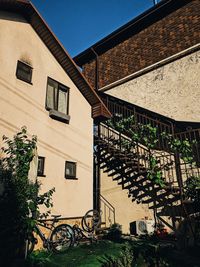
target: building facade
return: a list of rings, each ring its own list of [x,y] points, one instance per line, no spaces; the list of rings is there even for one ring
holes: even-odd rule
[[[53,196],[52,214],[61,214],[63,218],[79,217],[84,215],[87,210],[93,208],[93,119],[110,116],[108,111],[97,95],[88,84],[65,50],[43,20],[32,4],[28,1],[0,1],[0,60],[1,64],[0,79],[0,136],[5,135],[11,137],[23,126],[27,127],[29,135],[36,135],[38,139],[37,146],[39,158],[38,179],[41,183],[43,193],[54,187],[56,191]]]
[[[188,121],[195,123],[200,123],[200,109],[198,104],[198,100],[200,95],[200,82],[199,78],[200,62],[200,18],[199,14],[200,2],[197,0],[190,1],[186,0],[164,0],[159,3],[139,16],[115,31],[78,55],[74,59],[77,64],[81,67],[86,78],[97,91],[124,101],[122,105],[130,103],[139,108],[144,108],[146,113],[151,112],[160,116],[164,116],[167,121],[171,120],[183,122]],[[128,231],[128,225],[130,221],[141,219],[145,217],[152,218],[152,214],[147,211],[147,205],[143,205],[135,206],[120,189],[108,176],[102,173],[101,180],[101,192],[116,208],[116,216],[118,220],[124,227],[125,232]]]

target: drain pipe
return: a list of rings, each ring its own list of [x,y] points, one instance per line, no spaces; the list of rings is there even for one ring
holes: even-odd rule
[[[100,165],[99,161],[100,159],[100,155],[98,145],[97,147],[97,155],[93,157],[93,166],[94,170],[93,175],[93,208],[100,212],[100,173]],[[91,49],[91,50],[94,54],[96,58],[95,75],[95,90],[98,91],[99,87],[99,56],[92,46]],[[100,126],[99,121],[96,125],[96,126],[98,130],[98,138],[100,135]]]

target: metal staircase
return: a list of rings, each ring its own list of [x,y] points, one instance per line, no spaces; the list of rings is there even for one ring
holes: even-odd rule
[[[158,218],[175,231],[175,221],[177,217],[187,217],[187,210],[184,205],[183,182],[188,177],[192,175],[199,175],[199,167],[200,157],[199,153],[200,129],[191,129],[181,133],[182,128],[166,118],[156,117],[155,113],[147,114],[138,110],[130,104],[127,105],[120,100],[118,104],[112,97],[106,96],[102,98],[109,109],[114,115],[114,120],[118,120],[132,116],[135,118],[135,126],[139,123],[144,125],[149,124],[158,129],[158,143],[156,148],[153,152],[164,179],[165,185],[161,186],[152,182],[151,180],[147,178],[147,173],[149,169],[149,151],[142,143],[133,143],[131,139],[126,132],[121,133],[105,124],[100,124],[95,134],[95,149],[98,160],[99,167],[121,186],[123,190],[128,190],[128,197],[134,201],[148,205],[154,212],[154,217]],[[185,163],[181,160],[180,155],[171,152],[168,145],[161,135],[163,131],[168,133],[182,140],[194,140],[198,141],[194,145],[194,157],[197,164],[195,166]],[[172,218],[171,223],[165,220],[166,215]],[[176,127],[177,133],[174,132]],[[166,164],[169,167],[165,168]]]

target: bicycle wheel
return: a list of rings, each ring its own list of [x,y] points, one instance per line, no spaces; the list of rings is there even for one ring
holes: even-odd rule
[[[75,246],[86,244],[90,244],[93,243],[93,242],[95,239],[93,235],[92,233],[92,236],[89,232],[88,234],[83,233],[83,230],[76,225],[74,225],[73,228],[75,235]]]
[[[81,224],[83,229],[87,232],[92,232],[100,226],[101,222],[101,218],[100,213],[96,210],[92,209],[90,210],[86,213],[82,219]]]
[[[72,227],[70,225],[66,224],[61,224],[54,228],[50,237],[51,247],[53,251],[53,252],[60,253],[66,252],[74,243],[74,231]]]
[[[73,228],[74,232],[75,242],[74,241],[75,246],[76,246],[80,243],[83,238],[83,234],[80,228],[76,225],[74,225]]]

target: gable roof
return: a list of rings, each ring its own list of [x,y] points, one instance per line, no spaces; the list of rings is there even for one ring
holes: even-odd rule
[[[78,66],[82,66],[86,63],[96,58],[96,55],[100,55],[102,54],[111,48],[124,41],[125,40],[141,31],[157,21],[158,21],[165,17],[176,10],[194,0],[162,0],[157,4],[144,12],[119,28],[114,31],[82,52],[77,55],[73,58]]]
[[[37,10],[31,2],[27,0],[0,0],[0,10],[3,10],[18,13],[24,17],[28,21],[44,43],[65,71],[69,76],[74,83],[91,106],[92,108],[92,118],[110,118],[111,114],[97,94],[92,88],[86,80],[70,56],[46,23]]]

